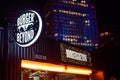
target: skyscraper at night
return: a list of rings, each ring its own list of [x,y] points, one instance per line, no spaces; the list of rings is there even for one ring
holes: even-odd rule
[[[97,48],[98,46],[98,36],[97,25],[95,9],[90,2],[90,0],[48,0],[47,4],[45,6],[44,11],[45,9],[46,26],[46,32],[47,36],[52,37],[54,39],[63,41],[76,46],[85,48],[89,50],[92,50]]]

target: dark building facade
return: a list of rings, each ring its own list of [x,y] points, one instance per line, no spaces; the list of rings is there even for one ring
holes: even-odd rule
[[[90,3],[90,0],[48,0],[48,2],[45,7],[45,14],[47,29],[48,32],[45,33],[54,39],[63,41],[68,43],[74,45],[81,47],[81,46],[89,50],[92,50],[98,48],[98,32],[97,27],[96,14],[94,6]]]
[[[41,17],[40,13],[33,10],[26,10],[19,14],[14,23],[9,23],[5,30],[5,33],[3,28],[0,28],[0,44],[2,48],[0,50],[1,51],[0,58],[1,59],[0,64],[1,65],[0,68],[1,72],[0,73],[0,79],[3,80],[67,80],[81,80],[79,79],[86,80],[104,80],[104,72],[101,70],[96,69],[92,67],[92,62],[91,55],[90,51],[82,48],[79,48],[70,44],[57,40],[50,38],[45,36],[45,29],[43,20],[45,20]],[[4,57],[3,55],[4,53]]]
[[[4,39],[5,41],[4,35],[5,33],[3,28],[1,26],[0,28],[0,66],[1,64],[0,69],[0,79],[2,80],[2,76],[1,76],[3,72],[4,65],[3,64],[5,55],[4,52],[4,47],[5,49],[4,44]]]

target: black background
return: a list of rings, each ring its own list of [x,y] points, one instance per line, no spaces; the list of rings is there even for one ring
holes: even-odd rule
[[[92,3],[96,6],[96,10],[97,14],[98,25],[101,25],[99,26],[106,24],[118,24],[119,26],[120,20],[119,21],[120,16],[119,8],[120,6],[118,0],[113,0],[115,1],[109,0],[91,0]],[[7,12],[12,13],[9,11],[11,11],[16,8],[18,9],[16,10],[19,10],[25,7],[29,7],[30,9],[31,5],[39,6],[43,7],[44,5],[48,0],[5,0],[1,2],[0,1],[0,5],[1,13],[3,13],[3,15],[7,13]]]

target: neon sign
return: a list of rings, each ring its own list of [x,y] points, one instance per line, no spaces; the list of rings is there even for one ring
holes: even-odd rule
[[[15,31],[15,39],[18,45],[22,47],[26,47],[30,46],[34,43],[36,42],[36,41],[39,37],[41,33],[42,29],[42,19],[40,15],[35,11],[31,10],[27,10],[29,11],[25,11],[21,16],[20,15],[18,19],[17,17],[17,21]]]

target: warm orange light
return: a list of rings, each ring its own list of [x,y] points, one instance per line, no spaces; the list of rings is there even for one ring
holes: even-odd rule
[[[43,70],[52,71],[61,72],[65,71],[65,70],[64,66],[54,64],[48,63],[38,62],[27,60],[22,60],[22,62],[21,66],[24,68],[32,69],[37,70]]]
[[[78,68],[74,67],[70,67],[68,66],[65,72],[78,74],[89,75],[93,72],[92,71],[87,69]]]
[[[110,32],[105,32],[105,35],[108,35],[109,33]]]
[[[97,71],[94,76],[95,80],[104,80],[104,72],[102,71]]]
[[[77,74],[90,75],[92,72],[92,70],[85,69],[81,68],[74,67],[61,65],[58,65],[50,63],[39,62],[27,60],[22,60],[21,63],[22,61],[21,66],[23,68],[25,68],[37,70],[41,70],[52,71],[59,72],[72,73]]]

